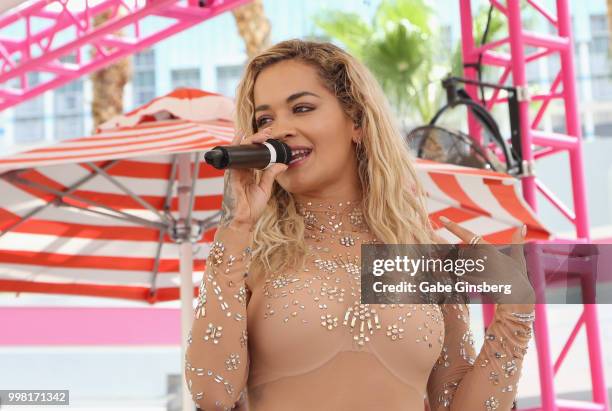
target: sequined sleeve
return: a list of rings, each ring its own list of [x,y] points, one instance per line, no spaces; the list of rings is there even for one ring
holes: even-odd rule
[[[207,259],[206,268],[201,283],[191,331],[189,335],[185,359],[185,378],[195,404],[203,410],[228,410],[241,400],[245,390],[248,374],[247,328],[246,309],[250,295],[245,281],[251,260],[252,234],[247,231],[240,231],[229,228],[218,228]]]
[[[445,336],[442,352],[430,375],[427,388],[430,407],[431,411],[450,410],[510,410],[516,395],[516,390],[521,372],[522,363],[531,335],[531,328],[534,318],[533,305],[498,305],[492,322],[486,331],[483,346],[476,358],[473,335],[469,327],[469,310],[465,304],[443,304],[442,309],[445,320]]]

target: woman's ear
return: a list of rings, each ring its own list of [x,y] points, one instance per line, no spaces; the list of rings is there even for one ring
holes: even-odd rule
[[[361,143],[362,135],[362,131],[361,127],[356,124],[354,124],[353,129],[353,134],[352,141],[357,144],[359,144]]]

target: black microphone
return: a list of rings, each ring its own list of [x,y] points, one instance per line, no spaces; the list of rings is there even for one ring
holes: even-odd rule
[[[279,140],[273,139],[269,139],[262,143],[224,146],[217,146],[206,152],[204,158],[207,163],[218,169],[244,169],[248,168],[265,169],[276,163],[280,163],[289,164],[292,155],[290,147]]]

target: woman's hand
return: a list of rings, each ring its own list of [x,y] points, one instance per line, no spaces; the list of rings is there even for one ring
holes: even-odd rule
[[[524,240],[527,232],[527,226],[523,225],[516,230],[512,237],[512,244],[509,256],[503,253],[490,243],[482,239],[474,245],[467,245],[459,252],[462,257],[474,260],[483,257],[485,270],[479,272],[475,270],[465,274],[465,281],[471,284],[480,284],[484,283],[501,285],[512,284],[511,295],[499,293],[493,295],[496,303],[535,304],[535,292],[528,277],[525,258],[523,251]],[[440,217],[441,224],[447,229],[467,244],[474,238],[476,234],[445,217]]]
[[[258,185],[255,179],[255,171],[251,169],[226,169],[224,179],[224,191],[222,207],[223,213],[220,224],[221,228],[230,226],[251,229],[263,213],[271,194],[273,183],[277,175],[286,170],[288,166],[280,163],[273,165],[264,171]],[[244,138],[237,136],[233,139],[231,145],[262,143],[271,137],[271,128],[267,128],[248,137]]]

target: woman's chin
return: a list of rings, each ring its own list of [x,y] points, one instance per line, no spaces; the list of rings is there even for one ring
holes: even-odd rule
[[[313,190],[309,187],[314,187],[312,176],[300,175],[300,172],[293,175],[288,175],[289,169],[287,171],[278,176],[276,180],[281,187],[286,191],[290,193],[299,195],[303,193],[310,192]]]

